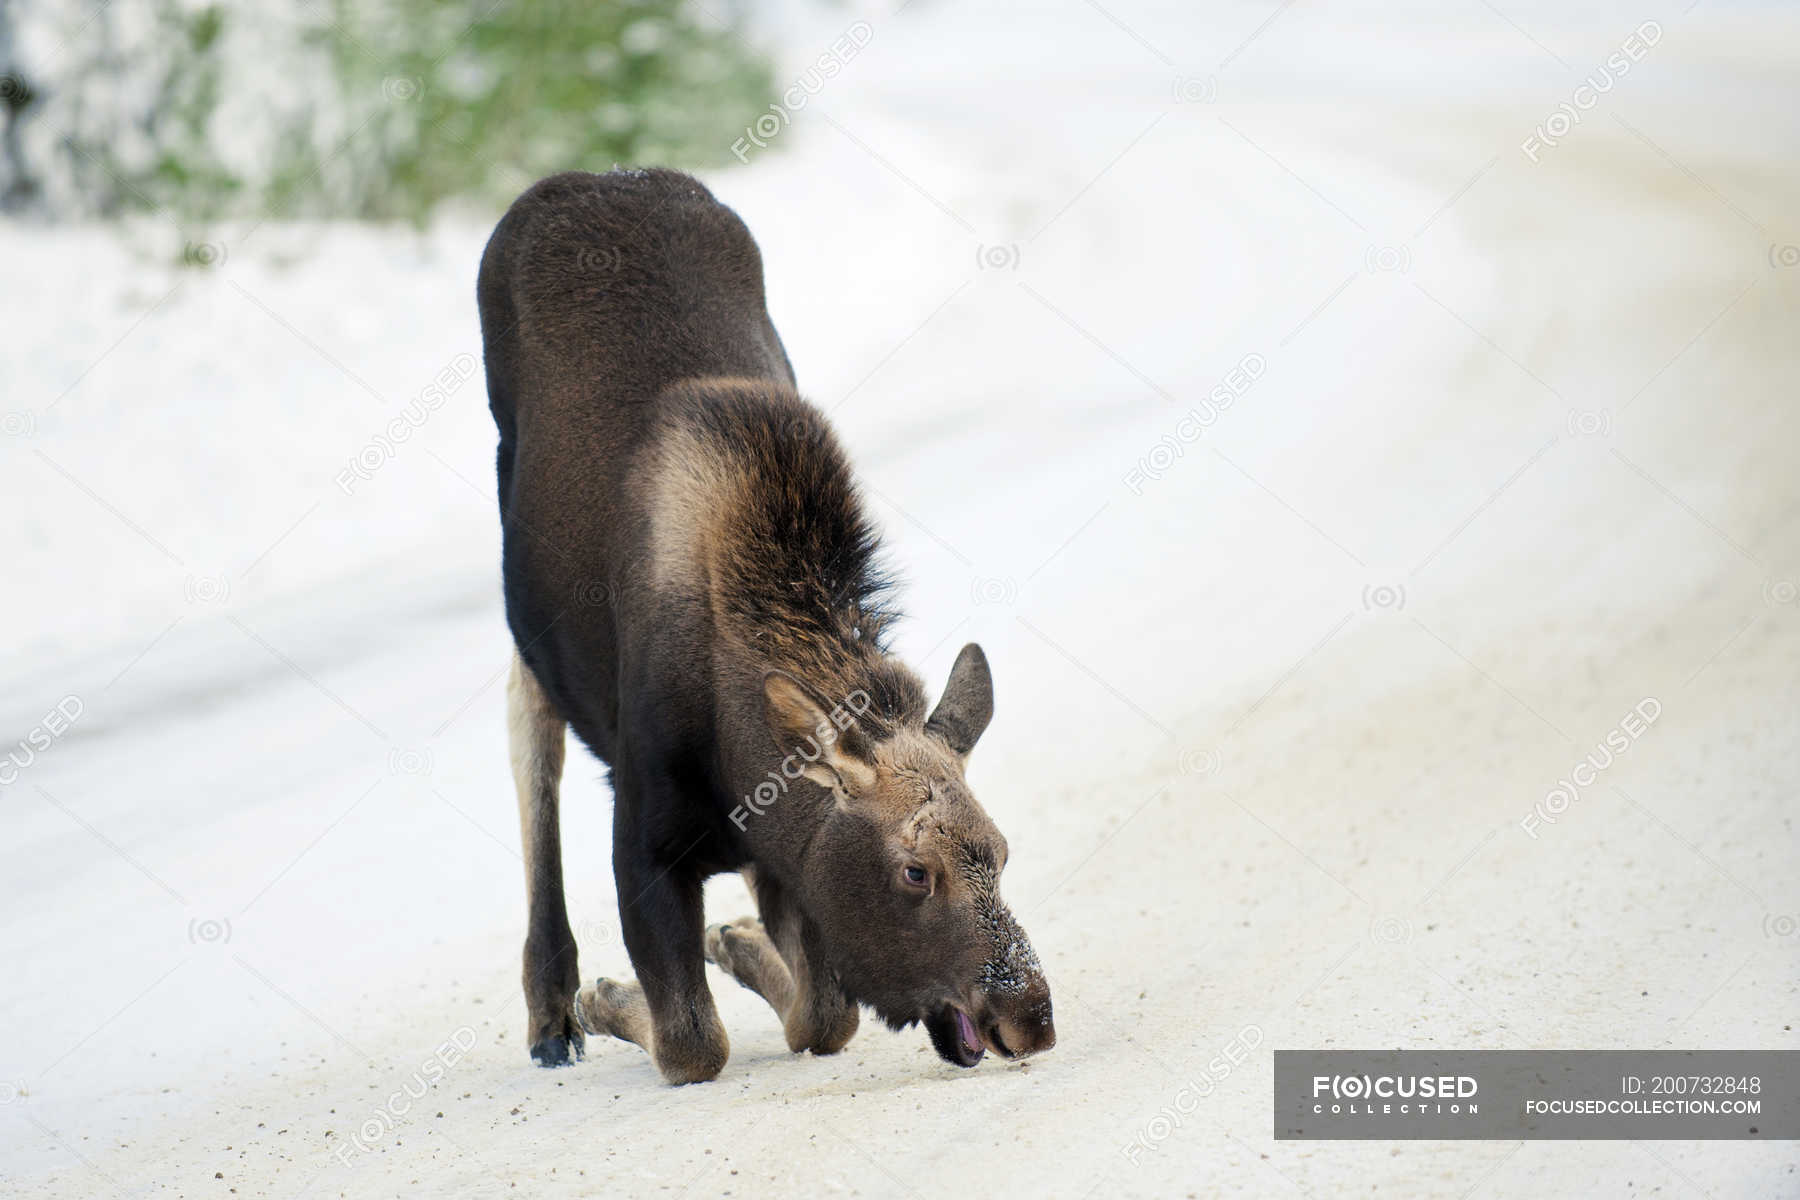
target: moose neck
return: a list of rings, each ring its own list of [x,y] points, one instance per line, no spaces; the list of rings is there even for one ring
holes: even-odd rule
[[[892,605],[893,581],[882,568],[878,532],[865,511],[846,454],[821,414],[786,385],[771,380],[711,380],[676,390],[667,400],[673,428],[664,451],[659,520],[671,536],[668,545],[696,546],[714,628],[749,666],[788,671],[833,706],[866,696],[871,734],[924,718],[925,694],[917,675],[885,652],[885,635],[897,614]]]

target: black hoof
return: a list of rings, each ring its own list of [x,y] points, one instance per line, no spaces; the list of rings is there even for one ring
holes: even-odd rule
[[[572,1037],[559,1034],[550,1036],[533,1045],[530,1051],[532,1057],[540,1067],[557,1067],[570,1065],[583,1057],[583,1038],[578,1032]]]

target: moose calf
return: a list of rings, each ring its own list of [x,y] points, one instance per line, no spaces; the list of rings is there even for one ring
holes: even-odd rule
[[[1008,845],[965,784],[964,762],[993,714],[990,671],[977,645],[961,650],[935,709],[914,672],[886,652],[890,588],[844,452],[820,412],[799,397],[786,353],[765,309],[760,251],[741,221],[694,179],[670,170],[554,175],[524,192],[499,223],[481,259],[478,290],[490,408],[497,426],[505,611],[516,649],[508,689],[509,740],[522,829],[529,912],[523,968],[531,1056],[547,1067],[582,1057],[585,1032],[638,1043],[672,1084],[716,1078],[729,1050],[704,971],[707,959],[772,1004],[792,1050],[835,1053],[853,1036],[864,1004],[895,1029],[922,1021],[942,1058],[968,1068],[989,1049],[1012,1059],[1054,1044],[1050,990],[1027,939],[997,893]],[[623,938],[637,979],[581,985],[563,888],[558,806],[566,724],[608,766],[615,798],[613,860]],[[744,872],[761,918],[704,927],[703,880],[729,870]]]

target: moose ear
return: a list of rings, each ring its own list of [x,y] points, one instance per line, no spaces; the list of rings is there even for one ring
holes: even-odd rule
[[[771,669],[763,677],[765,721],[782,758],[778,768],[788,778],[805,777],[827,789],[851,795],[869,792],[875,781],[875,770],[868,760],[867,737],[857,722],[853,709],[846,703],[828,709],[814,691],[786,672]]]
[[[926,729],[937,736],[960,756],[967,756],[991,720],[994,709],[992,680],[985,654],[977,644],[969,643],[962,649],[953,665],[942,697],[926,723]]]

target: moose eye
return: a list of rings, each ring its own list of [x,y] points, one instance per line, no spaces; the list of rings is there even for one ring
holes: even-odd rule
[[[923,867],[916,865],[908,865],[903,868],[902,877],[906,884],[915,888],[924,888],[928,882],[928,874]]]

